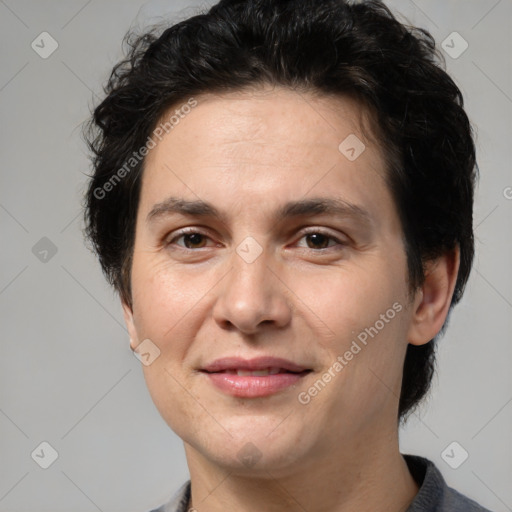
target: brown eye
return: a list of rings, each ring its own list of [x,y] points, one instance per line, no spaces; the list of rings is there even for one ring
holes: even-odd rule
[[[300,247],[321,251],[321,250],[335,248],[335,246],[340,246],[338,247],[343,248],[345,244],[341,241],[329,233],[321,231],[310,231],[304,233],[300,239],[299,244]]]
[[[166,245],[171,249],[176,248],[177,245],[179,249],[191,250],[205,248],[212,245],[208,243],[212,239],[205,234],[195,230],[188,230],[176,233],[176,235],[166,241]]]
[[[329,244],[330,237],[321,233],[314,233],[306,235],[306,240],[312,243],[308,243],[308,247],[312,249],[320,249],[327,248]]]
[[[201,248],[205,246],[207,237],[205,235],[198,233],[192,233],[188,234],[184,234],[178,238],[183,238],[185,247],[189,249]]]

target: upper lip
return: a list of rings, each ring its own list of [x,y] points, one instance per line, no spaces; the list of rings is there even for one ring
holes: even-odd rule
[[[213,372],[218,372],[226,370],[240,370],[253,371],[262,370],[270,368],[277,368],[292,372],[302,372],[309,369],[286,359],[267,356],[260,357],[249,359],[245,359],[238,357],[227,357],[216,359],[211,363],[201,368],[202,371]]]

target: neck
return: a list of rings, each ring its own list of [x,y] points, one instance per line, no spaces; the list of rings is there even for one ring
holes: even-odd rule
[[[284,512],[302,510],[314,510],[320,512],[402,512],[406,510],[418,492],[418,486],[411,475],[398,447],[398,431],[388,436],[381,436],[378,444],[373,443],[367,435],[346,443],[342,440],[325,453],[317,453],[310,460],[295,464],[293,469],[278,474],[270,467],[258,471],[256,475],[242,474],[233,468],[216,466],[185,442],[185,448],[191,477],[192,491],[192,506],[203,512],[218,512],[228,510],[237,510],[241,512]]]

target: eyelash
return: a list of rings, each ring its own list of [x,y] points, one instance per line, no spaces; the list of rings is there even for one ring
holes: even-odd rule
[[[325,236],[331,241],[336,242],[339,246],[343,247],[347,245],[347,244],[338,239],[328,232],[317,228],[306,230],[299,239],[300,240],[309,235],[315,234],[319,234]],[[207,238],[211,238],[206,234],[200,231],[195,228],[188,228],[180,231],[171,239],[166,242],[166,245],[169,246],[174,243],[179,239],[187,235],[197,234]],[[320,249],[302,248],[316,252],[320,252],[329,250],[334,248],[335,246],[321,248]],[[181,250],[188,251],[195,251],[206,248],[208,247],[202,247],[195,249],[185,247],[178,245]]]

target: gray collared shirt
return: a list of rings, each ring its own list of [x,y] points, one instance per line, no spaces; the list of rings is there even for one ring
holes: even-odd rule
[[[491,512],[447,485],[438,468],[429,460],[418,456],[404,455],[410,471],[420,488],[413,501],[406,512]],[[179,490],[170,501],[151,512],[188,512],[191,488],[189,480]]]

